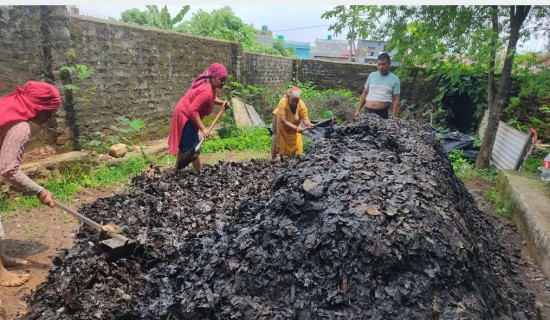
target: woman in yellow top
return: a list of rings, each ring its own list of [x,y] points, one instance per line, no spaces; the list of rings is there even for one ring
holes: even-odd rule
[[[310,129],[313,125],[309,120],[307,108],[304,102],[300,99],[301,93],[300,89],[295,86],[293,86],[289,91],[279,102],[275,111],[277,121],[276,130],[275,152],[283,156],[298,155],[302,155],[302,141],[301,134],[305,129],[300,126],[301,120]]]

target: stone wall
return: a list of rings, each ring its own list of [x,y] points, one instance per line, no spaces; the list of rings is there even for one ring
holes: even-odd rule
[[[249,84],[257,87],[284,88],[289,84],[293,76],[293,64],[296,59],[285,57],[262,54],[257,53],[245,52],[244,55],[244,64],[242,72],[242,82],[245,84]]]

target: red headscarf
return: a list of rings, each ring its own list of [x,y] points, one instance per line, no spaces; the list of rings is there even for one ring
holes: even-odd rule
[[[288,97],[286,98],[292,97],[296,97],[300,98],[301,94],[301,91],[298,87],[294,86],[293,85],[286,95]]]
[[[6,124],[21,121],[27,121],[35,117],[38,112],[46,110],[56,111],[60,106],[61,101],[59,91],[56,87],[47,83],[35,81],[28,81],[23,88],[15,87],[14,92],[0,99],[0,114],[3,114],[0,118],[0,127]]]
[[[195,88],[204,83],[207,82],[210,77],[213,76],[221,78],[226,77],[228,75],[226,67],[219,63],[212,63],[208,69],[196,78],[194,80],[190,87],[191,89]]]

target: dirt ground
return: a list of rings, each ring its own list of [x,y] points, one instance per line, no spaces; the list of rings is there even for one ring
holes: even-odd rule
[[[537,307],[541,310],[542,319],[550,319],[550,281],[531,257],[523,240],[517,231],[513,223],[505,217],[498,216],[493,214],[494,210],[492,206],[485,198],[486,192],[494,186],[492,184],[475,181],[467,181],[465,185],[476,201],[480,209],[484,212],[492,216],[497,223],[497,227],[502,231],[501,234],[500,243],[507,247],[512,254],[510,258],[515,268],[517,280],[525,286],[527,292],[534,295]]]
[[[26,313],[26,303],[21,299],[25,295],[31,293],[47,276],[52,263],[52,258],[58,255],[59,250],[72,246],[73,238],[79,223],[72,217],[58,209],[44,208],[22,212],[18,212],[3,220],[6,236],[2,242],[4,250],[11,256],[27,259],[30,264],[23,268],[15,269],[19,272],[31,272],[31,280],[21,287],[12,288],[0,287],[0,296],[9,320]],[[495,216],[498,227],[502,232],[501,243],[509,248],[513,253],[510,258],[516,269],[518,280],[523,283],[528,293],[533,294],[541,311],[543,319],[550,319],[550,282],[530,257],[521,238],[510,221],[505,218]],[[107,197],[124,191],[124,185],[118,185],[113,187],[93,190],[89,193],[77,195],[69,205],[76,209],[82,205],[103,197]],[[466,186],[478,203],[479,207],[488,214],[492,214],[493,208],[485,199],[485,194],[493,185],[476,181],[468,181]],[[220,160],[244,160],[254,156],[253,154],[239,155],[232,154],[218,155],[204,157],[207,162],[214,163]]]

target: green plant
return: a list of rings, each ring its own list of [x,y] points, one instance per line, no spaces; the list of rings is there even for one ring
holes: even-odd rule
[[[125,161],[118,163],[106,163],[96,168],[93,167],[91,163],[82,163],[74,164],[62,170],[60,179],[51,178],[44,186],[47,189],[54,193],[58,200],[64,202],[68,202],[73,195],[80,191],[90,188],[104,187],[113,185],[129,179],[152,165],[167,164],[172,164],[172,156],[167,155],[163,157],[153,157],[149,158],[141,156],[131,157]],[[17,209],[36,208],[43,206],[35,196],[27,196],[23,195],[10,199],[4,194],[0,194],[0,215],[5,216],[9,212]]]
[[[75,52],[68,52],[66,56],[68,64],[60,68],[60,77],[64,82],[64,88],[70,92],[70,98],[76,102],[90,102],[90,96],[96,95],[97,86],[90,86],[86,85],[84,80],[89,78],[94,74],[94,70],[85,65],[77,63],[77,56]]]
[[[99,131],[94,132],[95,139],[85,142],[86,145],[96,152],[102,152],[108,150],[113,144],[117,144],[122,141],[129,146],[135,146],[134,141],[128,138],[127,135],[136,134],[147,126],[142,120],[138,119],[131,120],[122,116],[116,117],[117,125],[110,126],[110,130],[114,133],[108,135]]]
[[[473,159],[466,159],[462,157],[463,153],[462,150],[451,150],[448,154],[450,160],[454,171],[458,178],[464,181],[468,180],[472,180],[483,181],[490,183],[494,183],[497,178],[497,171],[492,167],[481,169],[476,169],[473,162]]]
[[[239,129],[239,133],[240,134],[224,138],[220,136],[216,136],[206,141],[203,145],[203,153],[210,153],[229,150],[247,150],[270,151],[272,139],[267,129],[257,127],[259,128],[245,129]]]
[[[502,200],[497,189],[496,188],[492,188],[487,191],[486,198],[495,208],[495,214],[511,219],[512,215],[513,204],[510,200],[506,201]]]
[[[353,95],[353,93],[344,89],[339,89],[317,90],[314,83],[309,81],[304,83],[297,81],[294,78],[288,87],[289,88],[294,85],[301,89],[301,99],[306,103],[310,119],[316,119],[321,118],[326,119],[335,117],[337,122],[344,120],[348,120],[353,118],[355,108],[359,99]],[[282,94],[277,94],[272,99],[278,103],[281,98]]]
[[[529,130],[529,127],[521,124],[520,123],[517,118],[512,118],[508,120],[507,123],[508,124],[517,128],[519,131],[526,132]]]
[[[303,154],[306,154],[308,151],[309,145],[314,141],[308,137],[304,135],[302,135],[303,149]]]
[[[524,160],[523,167],[523,171],[535,173],[540,173],[540,172],[537,167],[541,167],[543,164],[543,159],[531,156],[529,156]]]

